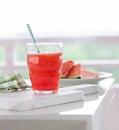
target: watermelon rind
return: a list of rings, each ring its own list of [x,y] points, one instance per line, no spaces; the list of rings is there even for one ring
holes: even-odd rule
[[[81,76],[69,76],[71,77],[67,77],[70,79],[81,79]]]

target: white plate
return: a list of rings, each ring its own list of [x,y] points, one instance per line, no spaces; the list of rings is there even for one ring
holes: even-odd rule
[[[112,74],[111,73],[103,72],[99,72],[99,74],[100,74],[98,78],[93,78],[79,79],[81,78],[77,79],[61,79],[60,83],[60,87],[70,86],[82,84],[96,84],[100,81],[106,78],[108,78],[112,77]]]

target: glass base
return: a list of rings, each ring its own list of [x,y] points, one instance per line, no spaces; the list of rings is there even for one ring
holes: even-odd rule
[[[37,90],[33,90],[34,93],[37,94],[44,94],[44,95],[56,93],[57,91],[56,90],[48,91]]]

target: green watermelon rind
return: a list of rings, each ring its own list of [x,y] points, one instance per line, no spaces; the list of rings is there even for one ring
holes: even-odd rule
[[[81,79],[81,76],[73,76],[69,77],[68,78],[66,77],[61,77],[61,79]]]
[[[64,76],[61,76],[62,79],[72,79],[81,78],[81,76],[77,75],[79,76],[72,76],[68,77]]]

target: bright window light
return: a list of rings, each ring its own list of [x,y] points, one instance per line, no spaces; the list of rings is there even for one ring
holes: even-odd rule
[[[22,1],[18,0],[0,0],[0,32],[0,37],[7,36],[12,36],[22,34],[27,34],[26,23],[29,23],[35,33],[42,37],[45,36],[86,36],[107,35],[119,35],[119,19],[118,14],[119,10],[118,5],[118,0],[26,0]]]

